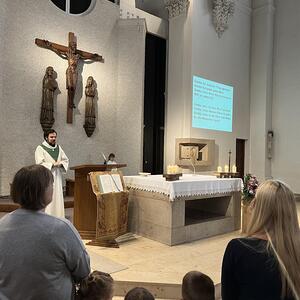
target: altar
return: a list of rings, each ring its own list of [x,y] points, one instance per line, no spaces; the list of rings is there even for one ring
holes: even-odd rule
[[[162,175],[140,176],[125,176],[124,179],[129,191],[129,231],[171,246],[237,230],[240,228],[241,220],[241,198],[242,180],[239,178],[217,178],[213,176],[185,174],[176,181],[166,181]]]

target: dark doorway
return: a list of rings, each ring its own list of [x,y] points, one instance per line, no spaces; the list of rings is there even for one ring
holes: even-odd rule
[[[147,33],[146,37],[145,70],[144,95],[144,132],[143,155],[143,171],[152,173],[153,174],[163,174],[164,140],[164,129],[165,107],[165,87],[166,65],[166,40]]]
[[[247,140],[241,139],[236,139],[236,162],[237,170],[239,173],[239,177],[242,178],[244,177],[244,173],[245,155],[245,141]]]

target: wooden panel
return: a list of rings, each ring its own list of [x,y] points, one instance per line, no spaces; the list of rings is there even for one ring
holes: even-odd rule
[[[72,179],[66,179],[66,196],[73,197],[74,197],[74,191],[75,181]]]
[[[88,178],[88,172],[110,170],[113,168],[118,168],[125,167],[127,164],[122,164],[108,165],[102,164],[100,165],[83,165],[71,167],[71,170],[75,170],[75,177],[74,200],[74,204],[73,221],[74,225],[80,234],[83,239],[94,239],[96,230],[97,210],[97,200],[95,195],[92,190],[91,184]]]
[[[8,213],[13,211],[19,208],[20,207],[19,204],[13,203],[1,203],[0,206],[0,212],[8,212]]]
[[[75,171],[75,179],[74,202],[74,225],[80,233],[82,231],[87,232],[95,232],[96,230],[97,203],[96,197],[92,191],[91,185],[87,178],[89,171],[88,167],[84,169],[80,169]]]
[[[239,174],[239,177],[243,179],[244,175],[245,156],[245,140],[241,139],[236,139],[236,162],[237,170]]]
[[[0,203],[0,212],[8,212],[8,213],[13,211],[19,208],[20,207],[19,204],[13,203]],[[66,200],[64,203],[64,208],[73,208],[74,206],[74,201],[72,200]]]

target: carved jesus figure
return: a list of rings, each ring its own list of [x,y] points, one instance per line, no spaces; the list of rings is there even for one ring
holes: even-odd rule
[[[68,67],[66,71],[66,88],[68,91],[68,107],[72,109],[75,108],[74,99],[78,76],[77,68],[79,59],[86,59],[76,52],[77,46],[76,41],[71,41],[67,52],[61,51],[58,49],[53,48],[52,50],[56,53],[62,58],[68,60]]]

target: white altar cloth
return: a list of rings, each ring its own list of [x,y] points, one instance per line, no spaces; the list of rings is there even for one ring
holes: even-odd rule
[[[202,175],[185,174],[176,181],[166,181],[162,175],[140,176],[124,176],[125,185],[130,189],[142,190],[144,191],[161,193],[168,196],[171,202],[181,197],[197,196],[228,193],[242,190],[243,183],[240,178],[218,178],[215,176]]]

